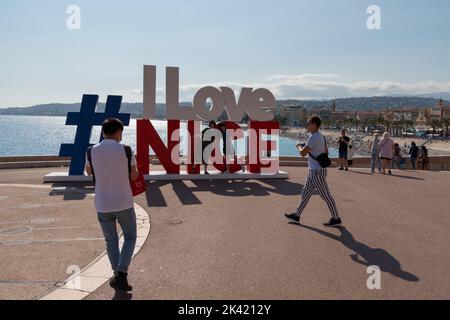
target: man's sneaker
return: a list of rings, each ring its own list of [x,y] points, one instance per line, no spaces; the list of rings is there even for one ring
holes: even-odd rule
[[[336,219],[332,218],[329,220],[330,221],[325,223],[322,225],[329,227],[336,227],[341,225],[342,223],[341,219],[340,218]]]
[[[300,220],[300,216],[295,214],[296,213],[293,213],[289,214],[285,214],[285,217],[292,220],[296,222],[299,222]]]
[[[110,286],[117,291],[132,291],[132,286],[129,285],[127,279],[127,273],[124,273],[119,271],[116,276],[112,279],[110,281]]]
[[[348,171],[348,167],[347,168],[346,166],[345,171]]]
[[[337,170],[345,170],[343,169],[345,168],[341,167]]]

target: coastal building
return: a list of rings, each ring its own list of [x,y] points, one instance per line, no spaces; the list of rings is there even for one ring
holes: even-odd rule
[[[376,111],[370,110],[368,111],[358,111],[356,114],[357,120],[361,121],[362,122],[375,122],[379,119],[380,115],[380,113]]]
[[[429,121],[429,109],[419,109],[417,118],[415,120],[415,124],[416,128],[419,127],[425,127]]]
[[[330,108],[323,106],[319,106],[321,107],[314,107],[307,110],[307,117],[310,118],[310,117],[315,115],[320,117],[323,121],[327,121],[331,120],[332,116],[332,111]]]
[[[305,124],[306,120],[305,111],[303,107],[298,105],[283,105],[281,108],[280,112],[280,116],[283,120],[283,125],[286,125],[292,127],[297,127],[302,126]]]
[[[434,118],[439,118],[440,121],[442,121],[446,119],[450,119],[450,105],[446,106],[441,98],[437,104],[434,114]]]

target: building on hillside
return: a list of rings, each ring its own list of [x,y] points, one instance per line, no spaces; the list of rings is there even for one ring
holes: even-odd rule
[[[450,119],[450,105],[446,106],[445,105],[442,99],[437,103],[437,106],[436,106],[433,118],[435,118],[439,117],[439,120],[442,121],[445,119]]]

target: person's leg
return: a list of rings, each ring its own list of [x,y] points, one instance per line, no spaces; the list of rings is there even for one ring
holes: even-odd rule
[[[378,168],[378,172],[381,173],[382,169],[382,165],[381,160],[378,156],[377,158]]]
[[[312,176],[316,173],[314,173],[316,170],[312,171],[309,171],[307,179],[304,186],[302,190],[301,199],[299,205],[295,214],[298,216],[300,216],[306,207],[309,201],[315,190],[315,185],[314,187]]]
[[[322,199],[326,202],[331,214],[332,218],[336,220],[339,219],[339,216],[335,201],[329,190],[329,188],[326,179],[327,171],[325,170],[319,170],[317,175],[314,176],[313,180],[317,190]]]
[[[347,150],[344,154],[343,161],[344,159],[343,163],[344,162],[345,169],[348,170],[348,162],[347,158],[348,156],[348,152]]]
[[[412,170],[416,170],[416,158],[411,157],[411,160]]]
[[[117,220],[122,230],[124,238],[124,242],[121,250],[119,263],[118,266],[118,271],[125,273],[127,273],[130,262],[135,248],[137,232],[136,219],[134,208],[129,209],[116,214]]]
[[[119,240],[117,232],[116,223],[116,219],[114,213],[98,213],[98,219],[105,239],[107,252],[110,263],[113,271],[117,273],[118,269],[120,259]]]
[[[371,157],[370,168],[370,172],[373,174],[375,171],[375,162],[377,161],[375,156],[373,156]]]

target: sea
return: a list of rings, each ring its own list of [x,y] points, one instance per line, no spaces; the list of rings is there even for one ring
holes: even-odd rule
[[[59,154],[60,147],[62,143],[73,143],[77,127],[73,126],[65,125],[66,117],[48,116],[26,116],[0,115],[0,157],[5,156],[57,155]],[[299,156],[298,152],[295,146],[299,141],[285,137],[279,137],[279,150],[273,155],[286,156]],[[126,127],[123,134],[123,143],[130,145],[135,151],[136,141],[136,119],[131,119],[129,126]],[[154,126],[165,142],[166,140],[166,121],[162,120],[151,120]],[[92,130],[90,142],[95,144],[99,141],[101,130],[99,126],[95,126]],[[242,143],[238,142],[235,146],[238,154],[245,154],[245,149],[244,140],[241,140]],[[186,154],[187,148],[187,141],[181,135],[180,149],[182,154]],[[338,151],[330,148],[330,156],[336,156]],[[185,128],[185,123],[181,123],[181,129]]]

